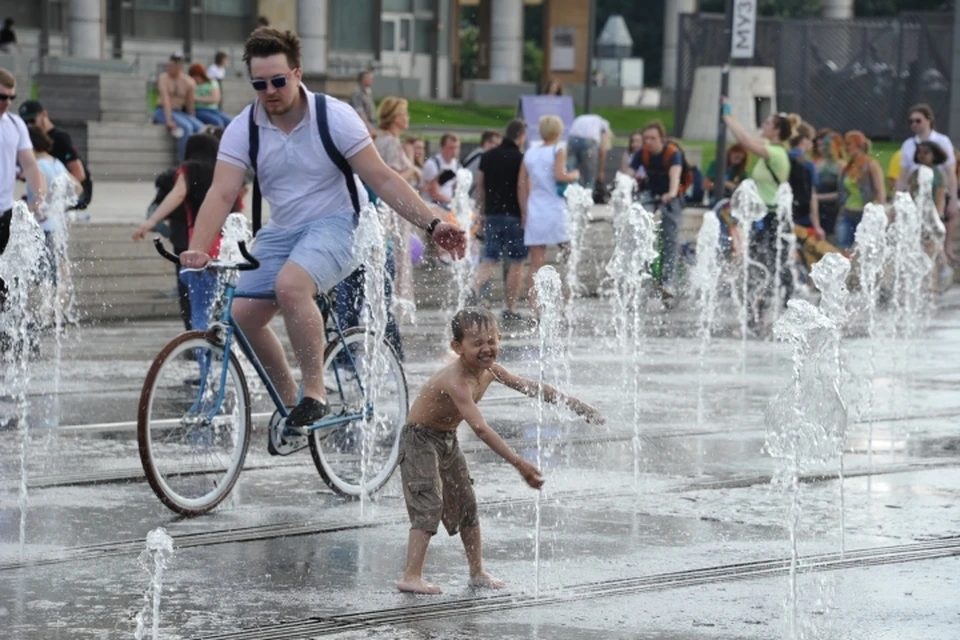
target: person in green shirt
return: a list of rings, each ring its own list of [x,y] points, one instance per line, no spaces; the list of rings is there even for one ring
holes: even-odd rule
[[[781,260],[784,264],[790,257],[784,241],[779,238],[776,195],[779,185],[789,180],[790,162],[786,145],[795,135],[801,120],[794,114],[775,113],[767,117],[762,124],[759,136],[752,134],[733,117],[727,97],[723,96],[721,100],[721,113],[727,128],[746,151],[759,157],[750,176],[756,184],[760,197],[768,207],[768,214],[756,227],[754,233],[744,235],[750,238],[750,253],[763,263],[772,275],[776,271],[777,243],[781,242]],[[781,263],[781,298],[785,305],[793,289],[791,271]],[[772,293],[774,284],[772,276],[767,282],[767,289],[763,293],[765,299]]]
[[[195,95],[195,105],[196,117],[205,124],[225,128],[232,119],[218,108],[221,98],[221,93],[218,81],[209,78],[202,64],[196,63],[190,66],[188,73],[196,84]]]

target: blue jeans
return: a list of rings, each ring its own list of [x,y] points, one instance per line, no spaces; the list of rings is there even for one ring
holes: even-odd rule
[[[365,268],[361,266],[339,283],[333,290],[337,314],[343,329],[359,326],[360,313],[364,303]],[[398,324],[392,309],[392,296],[393,280],[396,275],[396,269],[393,251],[388,249],[386,260],[387,277],[384,282],[384,293],[387,312],[386,339],[395,350],[400,360],[404,359],[403,348]]]
[[[198,108],[196,111],[196,118],[205,124],[224,128],[230,123],[231,118],[221,111],[217,109]]]
[[[176,110],[171,110],[171,118],[178,127],[184,130],[184,136],[177,141],[177,153],[178,161],[183,161],[187,142],[189,136],[202,130],[205,125],[201,120],[184,112]],[[164,112],[162,106],[157,106],[155,113],[154,122],[158,124],[165,124]]]
[[[580,172],[579,184],[589,189],[593,189],[596,180],[598,167],[598,144],[595,140],[574,136],[567,139],[567,170],[576,169]]]
[[[673,286],[679,254],[678,238],[679,228],[682,221],[684,201],[683,197],[678,197],[660,206],[661,220],[663,264],[662,269],[662,284],[666,286]]]
[[[206,330],[209,324],[210,315],[216,295],[218,280],[216,274],[208,271],[202,272],[181,272],[179,277],[187,287],[190,304],[190,329],[195,330]]]
[[[837,219],[835,226],[835,243],[838,248],[845,249],[851,248],[854,243],[856,230],[862,218],[862,212],[856,212],[843,209]]]

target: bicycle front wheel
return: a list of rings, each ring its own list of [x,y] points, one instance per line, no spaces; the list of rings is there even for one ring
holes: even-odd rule
[[[325,354],[324,379],[330,405],[329,419],[343,418],[343,424],[314,430],[309,439],[311,455],[322,479],[333,491],[343,496],[358,497],[363,493],[370,495],[384,486],[393,473],[398,463],[399,439],[408,411],[408,392],[403,368],[396,353],[390,344],[360,327],[345,331],[343,340],[337,339],[329,344]],[[372,359],[376,356],[383,357],[378,363]]]
[[[190,516],[206,513],[226,498],[240,474],[249,444],[251,428],[251,412],[247,385],[236,356],[232,353],[227,357],[222,346],[210,341],[202,331],[183,333],[167,344],[154,361],[144,382],[138,410],[138,438],[140,457],[149,484],[162,503],[175,512]]]

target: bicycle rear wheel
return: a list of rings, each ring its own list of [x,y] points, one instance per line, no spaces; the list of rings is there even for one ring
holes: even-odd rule
[[[226,360],[223,347],[209,340],[202,331],[182,333],[164,347],[154,361],[144,382],[138,410],[138,438],[140,457],[149,484],[162,503],[175,512],[190,516],[206,513],[226,498],[240,474],[249,444],[251,427],[251,414],[247,384],[237,359],[232,352]]]
[[[363,328],[354,328],[345,332],[343,340],[337,339],[328,345],[325,355],[324,378],[331,410],[328,419],[344,416],[356,416],[342,425],[315,430],[310,436],[309,445],[314,462],[323,481],[335,492],[343,496],[358,497],[363,493],[370,495],[383,487],[393,474],[398,462],[400,432],[406,420],[408,405],[408,392],[403,368],[393,348],[383,339],[374,337]],[[374,340],[380,342],[378,351],[383,354],[381,383],[373,390],[366,385],[372,374],[371,362]]]

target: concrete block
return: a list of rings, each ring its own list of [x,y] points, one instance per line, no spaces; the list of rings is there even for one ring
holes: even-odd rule
[[[620,107],[624,106],[624,90],[620,87],[591,87],[591,107]],[[583,108],[585,97],[585,88],[583,84],[564,85],[565,94],[572,96],[577,107]]]
[[[730,67],[729,98],[733,115],[749,130],[756,130],[768,114],[777,112],[776,76],[775,69],[770,67]],[[701,67],[696,69],[690,101],[682,131],[684,139],[715,141],[717,133],[721,76],[721,67]]]
[[[521,96],[536,93],[536,86],[532,83],[501,83],[484,80],[468,80],[463,82],[463,97],[465,102],[488,106],[516,106]]]
[[[420,99],[420,78],[392,76],[374,75],[373,95],[377,97],[388,96],[393,96],[411,99]],[[349,93],[352,93],[353,88]]]

